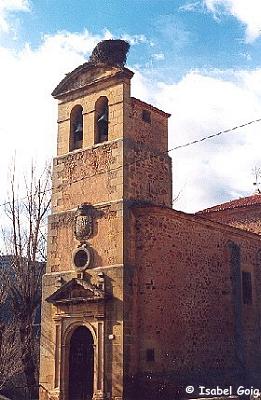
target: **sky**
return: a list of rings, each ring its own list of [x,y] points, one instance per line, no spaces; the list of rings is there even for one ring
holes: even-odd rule
[[[25,172],[32,160],[40,166],[56,155],[57,103],[50,95],[63,76],[87,60],[93,48],[101,39],[122,38],[128,40],[131,45],[126,66],[135,72],[132,82],[132,95],[158,107],[172,115],[169,121],[169,149],[261,118],[261,0],[65,0],[0,0],[0,129],[1,151],[0,163],[2,182],[0,193],[0,203],[5,201],[9,185],[9,168],[15,157],[19,173]],[[253,168],[261,168],[261,121],[220,135],[211,139],[169,152],[173,161],[173,196],[178,198],[173,207],[188,212],[192,212],[236,198],[252,194],[255,190]]]

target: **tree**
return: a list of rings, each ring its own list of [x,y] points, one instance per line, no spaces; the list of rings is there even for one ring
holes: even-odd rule
[[[34,320],[37,308],[40,304],[41,298],[41,280],[44,268],[46,256],[46,220],[50,204],[50,169],[46,168],[39,178],[36,177],[36,172],[34,166],[32,166],[29,180],[25,180],[25,198],[19,199],[19,187],[16,183],[16,172],[14,167],[11,178],[11,187],[9,199],[6,205],[6,214],[9,219],[11,227],[9,231],[5,231],[5,241],[8,251],[11,256],[10,275],[13,279],[9,279],[8,289],[8,293],[12,310],[16,320],[21,351],[21,362],[27,388],[27,398],[31,399],[37,387],[37,380],[38,364],[36,354],[36,339],[34,329]]]
[[[2,267],[0,270],[0,313],[1,317],[0,322],[0,391],[12,376],[22,371],[21,370],[22,367],[20,357],[20,351],[18,338],[16,325],[13,318],[7,319],[7,320],[3,318],[4,314],[4,308],[5,308],[8,295],[7,287],[8,281],[8,277],[5,270]]]

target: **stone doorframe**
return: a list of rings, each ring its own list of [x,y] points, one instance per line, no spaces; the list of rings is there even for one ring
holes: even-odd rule
[[[84,317],[79,315],[57,315],[55,318],[56,331],[55,356],[55,372],[54,381],[55,391],[60,392],[59,400],[69,400],[68,396],[69,380],[69,360],[70,342],[72,334],[78,327],[83,326],[87,328],[91,333],[93,338],[94,354],[94,371],[93,394],[93,400],[102,400],[105,398],[104,379],[104,319]]]

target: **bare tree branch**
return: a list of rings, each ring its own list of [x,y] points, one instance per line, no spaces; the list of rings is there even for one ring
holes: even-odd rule
[[[41,280],[44,269],[46,257],[46,240],[47,216],[50,205],[50,168],[46,168],[39,178],[36,175],[36,170],[32,163],[29,180],[25,180],[25,186],[26,196],[20,201],[18,197],[18,186],[16,182],[16,174],[15,167],[13,167],[10,189],[10,197],[6,207],[6,214],[11,221],[11,230],[9,239],[8,254],[10,254],[10,275],[12,278],[12,283],[6,285],[9,301],[16,319],[20,349],[20,364],[22,365],[27,385],[28,393],[28,398],[31,398],[33,391],[37,385],[36,377],[36,373],[38,369],[36,354],[36,341],[34,329],[34,321],[37,308],[39,306],[41,297]],[[7,236],[7,232],[5,232],[5,241]],[[0,290],[0,300],[1,298],[1,288]],[[7,295],[3,293],[3,297]]]

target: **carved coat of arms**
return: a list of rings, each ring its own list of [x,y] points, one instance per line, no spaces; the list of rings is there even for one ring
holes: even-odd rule
[[[76,214],[74,228],[74,234],[76,239],[82,242],[89,238],[92,234],[93,230],[93,220],[92,216],[88,214],[88,207],[87,207],[83,205],[79,206]]]

